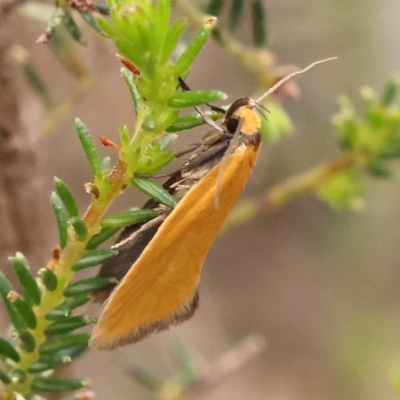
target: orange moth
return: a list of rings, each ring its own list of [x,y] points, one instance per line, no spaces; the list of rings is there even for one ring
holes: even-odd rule
[[[218,135],[205,137],[202,144],[191,159],[183,165],[177,186],[188,184],[189,189],[172,212],[162,218],[149,230],[143,230],[145,246],[139,250],[127,272],[123,270],[123,278],[105,303],[103,310],[92,334],[91,344],[103,349],[110,349],[138,341],[151,334],[167,329],[172,325],[177,325],[188,319],[194,314],[199,302],[198,289],[201,271],[206,256],[222,225],[244,188],[260,153],[261,143],[261,121],[256,109],[261,101],[289,79],[308,70],[317,64],[331,60],[332,58],[316,62],[303,69],[285,77],[255,101],[249,98],[242,98],[234,102],[226,112],[221,126],[212,125],[217,129]]]

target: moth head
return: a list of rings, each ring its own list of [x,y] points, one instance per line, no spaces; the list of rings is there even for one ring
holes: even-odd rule
[[[257,107],[257,103],[252,99],[248,97],[244,97],[234,101],[227,111],[224,120],[224,124],[229,133],[234,134],[238,128],[239,122],[241,122],[241,126],[240,133],[247,135],[252,135],[257,133],[260,129],[261,125],[261,121],[259,116],[255,110]]]

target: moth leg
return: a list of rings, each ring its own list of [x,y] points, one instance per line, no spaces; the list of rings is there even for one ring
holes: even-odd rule
[[[163,174],[147,174],[135,173],[134,176],[140,178],[159,179],[164,178],[168,178],[180,171],[181,170],[177,170],[172,172]]]
[[[213,105],[209,103],[205,103],[211,110],[219,113],[224,114],[226,113],[226,110],[221,107]],[[186,82],[180,77],[178,77],[178,79],[180,86],[183,91],[190,91],[192,90]]]
[[[194,151],[198,149],[201,145],[200,143],[195,143],[191,145],[190,146],[190,147],[186,149],[179,152],[175,152],[175,158],[179,158]]]
[[[226,112],[226,110],[224,108],[210,104],[211,103],[205,103],[211,110],[218,113],[225,114]]]
[[[229,141],[223,141],[212,146],[206,150],[196,155],[184,164],[184,170],[190,171],[191,170],[205,164],[208,161],[212,159],[219,153],[224,153],[229,146]]]
[[[203,120],[205,124],[206,124],[220,132],[224,132],[224,129],[214,121],[208,116],[198,107],[194,107]]]
[[[206,124],[214,128],[218,131],[222,132],[224,131],[222,127],[217,124],[198,107],[194,107],[194,108],[199,114],[203,120],[205,124]],[[192,90],[190,88],[184,80],[180,77],[178,77],[178,80],[181,87],[183,91],[188,91]],[[206,105],[210,107],[212,110],[220,113],[225,114],[225,110],[220,107],[216,106],[206,103]]]

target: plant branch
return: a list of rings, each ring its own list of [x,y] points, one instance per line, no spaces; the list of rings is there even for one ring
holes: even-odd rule
[[[275,61],[275,58],[273,54],[267,50],[262,50],[243,45],[239,41],[235,40],[228,30],[218,26],[214,28],[214,38],[223,48],[243,65],[244,65],[246,69],[254,75],[261,87],[270,87],[272,80],[272,78],[268,72]],[[201,27],[208,16],[205,14],[191,2],[184,0],[172,0],[172,2],[180,12],[188,18],[194,26]]]
[[[75,234],[73,227],[69,227],[69,239],[67,244],[62,252],[59,260],[52,260],[54,267],[54,271],[58,279],[58,284],[56,289],[51,292],[43,288],[41,304],[33,308],[37,319],[37,324],[36,328],[30,331],[35,340],[35,350],[32,352],[27,352],[22,349],[20,351],[21,359],[17,367],[23,370],[27,370],[32,363],[39,359],[39,353],[40,347],[46,340],[45,329],[50,325],[51,321],[46,320],[45,316],[56,307],[64,302],[64,291],[74,276],[72,267],[84,254],[88,242],[94,234],[100,231],[100,221],[107,209],[112,203],[122,192],[122,187],[128,182],[127,165],[120,160],[114,168],[109,176],[109,185],[101,197],[101,199],[94,199],[88,209],[83,218],[88,230],[87,238],[83,241],[80,241]],[[10,384],[7,388],[5,396],[6,400],[11,398],[14,391],[18,393],[25,394],[29,393],[33,375],[28,373],[28,378],[23,384]]]
[[[304,173],[289,179],[281,184],[277,184],[270,189],[265,197],[259,203],[260,211],[275,211],[287,203],[292,198],[304,194],[313,192],[319,188],[322,184],[326,182],[340,172],[350,169],[355,165],[356,157],[350,153],[344,153],[337,158],[333,160],[315,167]]]
[[[260,213],[275,212],[283,206],[294,197],[314,192],[327,182],[338,174],[354,167],[358,157],[352,153],[343,153],[337,158],[319,165],[300,175],[291,178],[282,183],[277,184],[270,189],[266,195],[258,199],[242,200],[229,216],[224,225],[223,232],[241,225],[256,217]]]
[[[265,338],[263,336],[254,334],[248,337],[236,346],[229,350],[213,363],[208,369],[208,371],[188,388],[188,392],[195,398],[201,398],[211,390],[236,373],[245,365],[250,361],[261,354],[265,348],[266,344]]]

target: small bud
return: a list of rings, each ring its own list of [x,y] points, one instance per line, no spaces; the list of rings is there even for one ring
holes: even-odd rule
[[[116,54],[116,56],[123,65],[130,71],[135,75],[140,76],[140,72],[135,65],[126,58],[123,56],[119,54]]]
[[[58,261],[60,258],[60,249],[57,245],[53,245],[52,248],[52,254],[53,260]]]
[[[74,228],[76,237],[78,241],[83,241],[86,239],[88,231],[85,222],[83,221],[78,217],[72,217],[69,222],[73,227]]]
[[[97,199],[100,197],[100,193],[99,188],[92,183],[93,182],[89,182],[85,184],[84,185],[85,191],[90,194],[92,194],[95,199]]]
[[[16,384],[21,384],[25,382],[26,382],[27,376],[26,372],[20,369],[16,369],[12,371],[11,377],[11,381]]]
[[[110,147],[114,149],[119,153],[121,152],[121,148],[115,143],[109,139],[101,136],[99,139],[102,145],[106,147]]]

